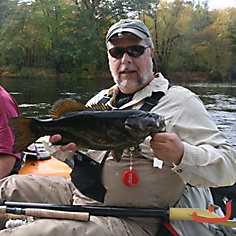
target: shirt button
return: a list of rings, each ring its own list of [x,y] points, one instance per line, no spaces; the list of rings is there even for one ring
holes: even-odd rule
[[[177,172],[178,173],[182,173],[184,171],[182,169],[178,169]]]

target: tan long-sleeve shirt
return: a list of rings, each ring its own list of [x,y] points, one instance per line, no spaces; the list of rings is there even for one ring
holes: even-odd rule
[[[133,168],[137,173],[139,177],[139,181],[135,186],[129,187],[124,184],[122,180],[122,176],[125,171],[129,169],[130,157],[130,152],[126,149],[121,160],[118,164],[110,155],[104,166],[102,179],[107,192],[105,198],[105,204],[112,205],[141,206],[154,206],[161,207],[166,204],[171,205],[175,204],[180,197],[185,184],[188,183],[197,187],[211,187],[231,185],[236,181],[236,150],[231,147],[223,133],[218,129],[198,96],[189,90],[180,86],[173,86],[168,90],[168,81],[160,73],[151,83],[141,90],[135,93],[133,100],[119,108],[122,109],[139,109],[144,102],[144,98],[152,96],[152,92],[162,91],[166,94],[151,111],[164,116],[167,130],[176,133],[184,144],[184,153],[180,165],[175,165],[171,163],[163,163],[162,168],[154,167],[154,161],[156,158],[150,151],[150,141],[151,137],[147,137],[144,142],[140,145],[141,151],[136,151],[132,156]],[[114,86],[113,87],[102,91],[89,101],[88,105],[96,103],[106,94],[115,93],[118,87]],[[90,156],[99,160],[93,152],[87,152]],[[113,109],[117,109],[113,105],[113,98],[108,103]]]

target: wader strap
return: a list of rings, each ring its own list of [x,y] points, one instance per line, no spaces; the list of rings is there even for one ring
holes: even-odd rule
[[[165,94],[164,92],[153,92],[151,97],[146,98],[144,103],[142,107],[139,109],[145,111],[149,111],[155,106],[156,106],[159,101]]]
[[[99,105],[105,104],[112,98],[113,94],[107,95],[106,93],[103,98],[96,103]]]
[[[144,103],[142,107],[139,109],[145,111],[149,111],[155,106],[156,106],[159,101],[165,94],[165,93],[160,91],[158,92],[153,92],[151,97],[146,98]],[[105,94],[103,98],[100,100],[99,100],[97,104],[100,105],[105,104],[111,99],[113,95],[111,94],[109,95]],[[168,89],[172,87],[172,86],[170,83],[168,86]]]
[[[159,100],[165,95],[165,93],[160,91],[158,92],[153,92],[151,97],[146,98],[144,103],[142,107],[139,109],[145,111],[149,111],[158,104]],[[168,91],[171,86],[172,88],[172,86],[170,83],[168,86]]]

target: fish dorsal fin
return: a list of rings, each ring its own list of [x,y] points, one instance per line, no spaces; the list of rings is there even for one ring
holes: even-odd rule
[[[104,110],[111,110],[111,108],[109,106],[102,103],[101,105],[95,104],[93,104],[87,107],[90,108],[93,110],[99,110],[97,111],[101,110],[99,111]]]
[[[80,103],[73,99],[69,98],[65,99],[61,99],[57,101],[53,104],[51,111],[50,109],[50,114],[52,118],[58,118],[63,115],[70,112],[80,111],[87,110],[91,110],[91,108],[87,107],[84,105]]]
[[[110,110],[112,109],[108,106],[104,104],[99,105],[97,104],[93,104],[89,106],[86,106],[80,103],[75,100],[70,98],[65,98],[67,99],[61,99],[57,101],[53,104],[52,108],[50,111],[50,116],[55,119],[56,118],[58,118],[67,113],[72,112],[87,110],[95,110],[99,111],[106,110]]]

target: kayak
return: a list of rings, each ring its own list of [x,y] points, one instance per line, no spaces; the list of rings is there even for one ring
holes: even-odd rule
[[[42,176],[62,176],[60,177],[70,178],[70,174],[72,170],[70,166],[64,162],[57,159],[49,154],[45,149],[43,144],[40,139],[38,141],[29,146],[25,152],[24,150],[24,154],[23,163],[21,169],[19,170],[19,174],[37,175]]]
[[[50,159],[42,160],[37,160],[27,159],[25,163],[21,169],[19,170],[19,174],[39,175],[40,176],[59,176],[63,177],[70,178],[70,173],[72,170],[66,163],[62,162],[51,156]]]

